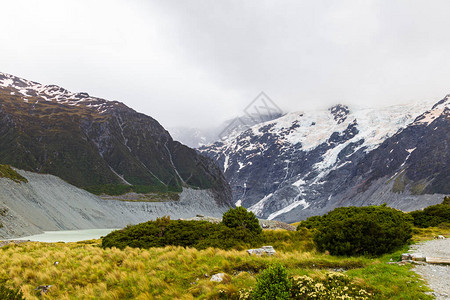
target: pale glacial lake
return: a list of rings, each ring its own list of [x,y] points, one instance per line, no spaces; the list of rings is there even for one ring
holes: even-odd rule
[[[42,234],[40,234],[24,237],[18,238],[13,239],[15,240],[26,240],[42,242],[75,242],[93,239],[97,239],[108,234],[109,233],[118,229],[88,229],[84,230],[76,230],[54,231],[47,231]]]

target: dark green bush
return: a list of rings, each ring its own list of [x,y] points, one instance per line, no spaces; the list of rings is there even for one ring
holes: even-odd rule
[[[25,299],[20,289],[11,289],[5,286],[4,283],[0,283],[0,298],[1,300],[5,299],[10,300],[23,300]]]
[[[408,243],[412,235],[412,219],[409,215],[383,205],[381,206],[355,207],[344,207],[338,208],[321,217],[314,217],[312,220],[308,219],[305,223],[312,228],[316,229],[314,235],[314,240],[319,250],[322,251],[328,250],[332,255],[380,255],[390,252],[399,247]]]
[[[259,220],[258,220],[253,212],[247,211],[243,206],[239,206],[233,209],[231,207],[227,212],[223,214],[222,223],[226,226],[230,228],[243,229],[247,229],[256,234],[259,234],[263,231],[259,224]]]
[[[297,230],[299,230],[302,228],[306,228],[311,229],[316,228],[321,224],[321,220],[322,220],[321,216],[312,216],[311,218],[310,216],[307,220],[301,221],[302,222],[298,225]]]
[[[438,228],[443,229],[450,229],[450,222],[442,222],[444,223],[440,223],[438,226]]]
[[[263,238],[261,235],[257,235],[247,229],[230,228],[222,224],[217,224],[219,225],[218,229],[214,230],[207,238],[202,240],[198,242],[195,248],[200,249],[205,249],[209,247],[219,248],[224,249],[236,249],[241,250],[262,245]]]
[[[204,249],[210,247],[225,249],[236,248],[240,249],[249,246],[260,244],[261,237],[246,229],[229,228],[222,224],[216,224],[205,221],[194,221],[172,220],[168,217],[159,218],[155,221],[151,221],[128,227],[121,230],[113,231],[102,239],[102,247],[116,247],[122,249],[128,246],[140,248],[162,247],[169,245],[188,247],[193,247],[199,249]]]
[[[288,277],[286,269],[282,265],[276,264],[270,266],[261,273],[257,278],[257,284],[255,288],[251,293],[251,299],[265,299],[269,300],[276,299],[290,299],[290,291],[292,284],[291,280]]]
[[[432,227],[436,227],[443,223],[450,223],[450,197],[445,197],[443,202],[440,204],[429,206],[422,210],[418,210],[411,212],[411,216],[413,217],[414,221],[414,225],[421,228]]]

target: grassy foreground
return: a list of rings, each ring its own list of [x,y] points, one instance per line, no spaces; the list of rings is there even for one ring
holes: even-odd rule
[[[391,260],[398,261],[406,248],[379,258],[356,257],[346,258],[317,253],[311,242],[311,237],[308,231],[292,232],[278,230],[263,232],[279,252],[273,257],[261,257],[249,256],[245,251],[209,249],[199,251],[195,249],[170,246],[146,250],[135,248],[113,249],[101,249],[99,240],[74,243],[41,243],[31,242],[18,245],[10,245],[0,248],[0,282],[4,282],[7,287],[21,289],[26,299],[225,299],[237,296],[240,289],[255,287],[257,273],[267,267],[270,263],[277,262],[285,266],[291,275],[308,275],[312,277],[324,277],[326,272],[345,270],[345,274],[374,294],[374,299],[433,299],[424,293],[428,290],[416,274],[411,271],[409,265],[386,264]],[[220,272],[229,274],[222,283],[210,282],[210,276]],[[34,290],[38,285],[53,285],[45,295]],[[449,234],[447,230],[439,234]],[[417,240],[422,233],[418,233]],[[57,260],[60,264],[54,265]]]

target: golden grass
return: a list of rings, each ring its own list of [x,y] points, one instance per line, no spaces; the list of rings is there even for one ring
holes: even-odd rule
[[[450,238],[450,228],[448,227],[441,227],[443,228],[437,227],[432,227],[428,228],[414,228],[414,233],[413,240],[414,242],[418,242],[433,239],[440,235],[441,235],[447,238]]]
[[[239,290],[255,287],[257,273],[272,263],[280,263],[286,267],[290,275],[307,275],[314,278],[325,278],[325,273],[331,270],[342,269],[349,270],[347,273],[353,280],[381,293],[379,299],[386,297],[396,299],[408,298],[408,293],[422,294],[427,288],[410,284],[413,273],[409,271],[409,266],[387,265],[390,259],[398,260],[402,251],[375,259],[363,257],[337,257],[316,252],[307,241],[305,233],[291,233],[275,231],[267,234],[274,241],[278,238],[277,254],[273,257],[265,257],[249,256],[246,251],[213,249],[200,250],[171,246],[163,248],[141,249],[128,247],[122,250],[116,248],[102,249],[98,240],[75,243],[42,243],[32,242],[0,248],[0,279],[10,288],[20,288],[27,299],[217,299],[237,294]],[[210,277],[220,271],[229,275],[223,283],[210,282]],[[48,293],[43,295],[33,289],[40,285],[52,285]],[[427,231],[421,231],[417,238],[444,232],[437,229],[431,229]],[[297,238],[289,245],[286,238]],[[398,271],[401,276],[390,276]]]
[[[294,268],[313,266],[315,261],[318,266],[322,265],[338,267],[348,263],[336,258],[310,252],[297,251],[286,253],[280,252],[274,257],[260,257],[250,256],[244,251],[228,251],[210,248],[205,250],[169,246],[164,248],[155,248],[147,250],[127,247],[125,250],[100,248],[99,241],[75,243],[43,243],[31,242],[18,245],[10,245],[0,249],[0,280],[5,280],[8,287],[20,287],[27,299],[41,299],[41,294],[33,290],[40,285],[53,285],[44,297],[50,299],[150,299],[180,299],[213,298],[222,293],[229,295],[243,288],[247,288],[255,284],[255,273],[264,268],[271,262],[278,262]],[[214,283],[209,280],[212,275],[223,271],[230,275],[228,282],[222,283]],[[367,261],[363,258],[350,259],[350,267],[366,265]],[[57,260],[60,264],[54,265]]]

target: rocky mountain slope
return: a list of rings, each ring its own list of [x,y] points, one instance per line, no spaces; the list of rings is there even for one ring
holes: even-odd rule
[[[228,207],[217,204],[211,191],[184,188],[178,201],[162,202],[129,202],[114,200],[104,200],[86,191],[69,184],[55,176],[34,173],[20,170],[16,170],[25,180],[14,180],[7,178],[0,178],[0,238],[8,238],[31,235],[45,231],[102,228],[121,228],[129,224],[135,224],[166,215],[170,216],[172,219],[193,217],[197,214],[202,214],[221,217]]]
[[[343,105],[335,105],[328,110],[290,113],[280,118],[254,126],[235,137],[199,148],[200,152],[216,160],[230,182],[236,204],[248,207],[260,217],[288,221],[292,221],[327,212],[337,206],[379,204],[386,202],[390,205],[405,210],[412,210],[442,201],[442,194],[450,193],[449,151],[450,133],[450,101],[448,96],[438,103],[425,102],[394,106],[381,109],[352,109]]]
[[[93,97],[86,93],[73,93],[54,85],[44,85],[0,72],[0,163],[11,165],[18,168],[34,172],[53,174],[74,185],[97,193],[135,190],[149,192],[165,192],[170,191],[181,192],[183,188],[210,189],[214,192],[216,201],[221,205],[229,205],[230,190],[221,172],[211,160],[200,155],[195,151],[173,140],[167,131],[153,118],[137,112],[122,103]]]

